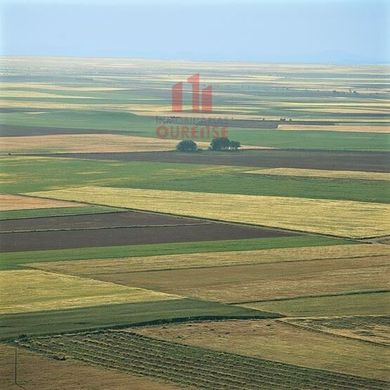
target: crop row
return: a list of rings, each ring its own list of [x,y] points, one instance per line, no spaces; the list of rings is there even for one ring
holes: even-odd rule
[[[379,390],[387,388],[388,383],[380,381],[326,371],[312,369],[255,358],[204,349],[151,338],[124,331],[105,331],[97,332],[72,334],[49,337],[28,338],[19,342],[21,345],[47,355],[59,355],[68,356],[82,361],[89,364],[94,364],[142,375],[150,376],[202,389],[238,389],[242,390],[263,389],[352,389],[357,390],[362,389]]]
[[[346,388],[350,388],[352,379],[356,389],[360,385],[365,389],[367,385],[367,379],[340,374],[333,374],[329,371],[315,370],[272,361],[254,358],[246,357],[228,353],[218,352],[186,346],[166,341],[157,340],[138,335],[133,335],[133,338],[129,341],[128,332],[110,332],[110,335],[96,336],[93,342],[105,345],[111,350],[114,347],[119,348],[122,342],[124,348],[128,348],[130,343],[135,341],[142,352],[147,354],[147,350],[153,349],[154,356],[159,349],[171,356],[179,357],[181,354],[180,360],[185,360],[192,348],[191,361],[195,358],[196,354],[200,354],[198,358],[203,362],[206,360],[206,353],[211,353],[211,358],[214,362],[217,357],[223,361],[223,365],[231,370],[237,367],[238,360],[241,360],[239,365],[240,371],[246,371],[246,375],[252,375],[259,367],[259,361],[263,362],[261,371],[262,375],[267,373],[273,378],[277,372],[277,376],[291,376],[291,371],[294,371],[294,379],[300,378],[303,380],[314,379],[315,382],[328,380],[332,376],[332,385],[337,384]],[[375,383],[373,383],[371,388],[375,388]],[[136,342],[138,338],[141,342]],[[167,356],[162,357],[167,358]]]

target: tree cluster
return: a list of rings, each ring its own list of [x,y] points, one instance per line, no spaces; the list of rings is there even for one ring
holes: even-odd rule
[[[237,151],[241,146],[240,142],[238,141],[230,140],[229,138],[223,137],[218,137],[220,138],[215,138],[211,141],[209,149],[215,151]]]
[[[226,137],[217,137],[212,140],[209,147],[209,150],[216,151],[237,151],[241,146],[240,142],[232,140]],[[189,139],[187,140],[183,140],[178,143],[175,150],[182,152],[195,152],[199,150],[198,145],[193,140]]]

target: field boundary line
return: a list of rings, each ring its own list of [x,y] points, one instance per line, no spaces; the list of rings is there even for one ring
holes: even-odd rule
[[[100,227],[72,228],[50,229],[21,230],[0,231],[0,234],[27,233],[47,232],[76,231],[85,231],[98,230],[121,229],[127,229],[158,228],[180,227],[183,226],[191,226],[212,225],[208,222],[201,223],[187,224],[174,224],[170,225],[166,224],[162,225],[136,225],[122,226]],[[94,215],[96,214],[91,214]]]
[[[124,209],[123,210],[119,209],[119,207],[117,211],[109,210],[105,211],[103,210],[99,212],[95,213],[87,212],[89,213],[64,214],[60,215],[38,216],[31,217],[9,218],[1,218],[1,211],[0,214],[0,224],[4,221],[19,221],[25,219],[29,219],[52,218],[61,218],[65,217],[86,216],[93,216],[103,214],[111,214],[109,213],[116,214],[128,211]],[[21,210],[19,211],[31,210],[51,210],[46,208],[45,208],[43,209],[29,209]],[[77,208],[78,207],[63,207],[63,209],[72,210],[70,209]],[[97,207],[101,207],[102,206],[96,205]],[[89,205],[84,206],[87,208]],[[13,211],[17,211],[19,210],[11,210]],[[108,207],[112,207],[110,206],[105,206]],[[84,207],[79,207],[82,208]]]
[[[293,327],[306,330],[318,334],[330,336],[334,338],[341,338],[354,341],[371,344],[382,347],[387,348],[389,347],[389,344],[362,339],[357,338],[349,336],[328,332],[318,329],[311,327],[301,325],[297,323],[290,322],[289,323],[288,318],[280,318],[274,320],[283,323],[289,325]],[[351,316],[349,317],[353,317],[355,316]]]
[[[317,298],[336,297],[341,296],[362,295],[380,293],[386,293],[390,292],[390,289],[379,289],[375,290],[369,290],[355,291],[335,293],[315,295],[309,295],[292,297],[278,298],[269,299],[263,300],[259,300],[240,302],[229,302],[226,304],[234,305],[238,305],[256,303],[264,303],[271,302],[288,301],[302,299],[313,298]]]
[[[331,257],[312,259],[290,260],[281,260],[265,262],[242,263],[232,264],[227,264],[204,266],[181,267],[179,268],[172,267],[172,268],[136,270],[132,271],[102,272],[96,272],[92,275],[103,275],[108,274],[112,275],[124,273],[156,272],[163,271],[185,270],[200,269],[208,269],[225,267],[227,268],[234,267],[271,264],[290,263],[309,262],[313,261],[334,260],[344,260],[377,257],[382,257],[387,255],[385,254],[377,254],[379,255],[374,255],[331,258]],[[104,259],[98,259],[80,260],[83,261],[105,261],[112,260],[123,261],[138,257],[136,256],[131,257]],[[29,268],[33,268],[40,269],[40,268],[32,266],[36,263],[27,263],[24,265]],[[149,256],[144,256],[144,258],[162,256],[171,256],[169,255],[153,255]],[[222,251],[223,252],[203,252],[206,253],[226,253]],[[256,303],[259,301],[249,302],[243,302],[246,303]],[[235,301],[228,304],[237,304]],[[275,298],[281,300],[286,298]],[[241,253],[247,251],[238,251]],[[72,261],[78,261],[76,260],[69,260]]]

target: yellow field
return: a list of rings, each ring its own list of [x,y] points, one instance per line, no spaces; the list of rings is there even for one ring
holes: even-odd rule
[[[384,356],[388,354],[386,347],[312,331],[297,327],[278,321],[263,320],[259,321],[254,320],[244,321],[231,321],[206,322],[165,326],[157,326],[145,328],[132,328],[130,331],[156,338],[223,351],[273,360],[307,367],[318,368],[362,376],[381,379],[388,379],[388,368]]]
[[[148,137],[117,135],[113,134],[70,134],[66,135],[21,136],[17,137],[1,137],[0,148],[0,152],[9,153],[42,151],[83,153],[94,152],[133,152],[166,151],[175,150],[177,143],[180,141],[176,139],[164,139]],[[273,149],[273,148],[257,146],[248,146],[242,145],[241,150],[252,149]],[[198,141],[197,145],[202,148],[208,148],[209,142]]]
[[[81,207],[86,205],[83,204],[72,202],[61,201],[49,199],[43,199],[25,196],[21,196],[8,194],[0,194],[0,211],[20,210],[29,209],[55,208],[70,207]]]
[[[388,126],[374,125],[362,125],[358,124],[354,125],[338,125],[328,126],[314,125],[316,126],[310,125],[299,125],[287,124],[283,124],[278,126],[278,130],[290,130],[292,131],[297,130],[302,131],[300,130],[319,131],[331,131],[354,132],[368,132],[385,133],[389,133],[390,129]]]
[[[390,246],[378,244],[359,244],[357,245],[343,245],[331,246],[290,248],[246,251],[197,253],[155,256],[88,260],[48,262],[28,264],[30,267],[52,272],[84,276],[114,273],[120,274],[126,272],[131,272],[155,270],[166,270],[225,266],[273,263],[332,259],[357,258],[390,254]]]
[[[70,135],[49,135],[41,136],[1,137],[0,152],[12,152],[37,151],[44,150],[60,152],[111,152],[152,151],[174,150],[178,142],[177,140],[173,140],[144,137],[107,134],[74,134]],[[206,146],[205,144],[200,146]]]
[[[4,271],[0,272],[0,314],[38,311],[45,310],[52,310],[108,304],[128,303],[154,301],[173,299],[178,299],[178,296],[171,295],[143,289],[117,285],[113,283],[102,282],[94,280],[33,270],[22,270],[18,271]]]
[[[58,199],[91,202],[98,204],[182,215],[252,224],[347,237],[371,237],[388,235],[390,231],[390,205],[384,204],[353,201],[267,196],[257,196],[157,190],[131,189],[103,187],[81,187],[50,191],[33,193],[31,195]]]
[[[347,179],[370,180],[390,181],[390,173],[367,172],[355,171],[341,171],[327,170],[307,169],[285,168],[267,168],[263,169],[258,169],[244,172],[250,174],[269,175],[286,176],[313,177],[329,178],[334,179]]]

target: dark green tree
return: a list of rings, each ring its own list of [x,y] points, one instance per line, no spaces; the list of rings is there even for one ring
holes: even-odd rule
[[[210,144],[210,150],[217,151],[230,151],[232,150],[237,151],[241,145],[239,141],[232,141],[225,137],[217,137],[212,140]]]
[[[241,147],[241,145],[239,141],[232,141],[234,140],[230,141],[230,149],[236,151]]]
[[[183,140],[179,142],[176,147],[176,150],[182,152],[196,152],[198,149],[198,147],[196,143],[192,140]]]
[[[230,145],[230,141],[228,138],[224,137],[217,137],[212,140],[210,144],[210,149],[214,151],[219,151],[228,150]]]

